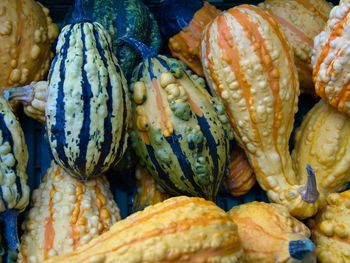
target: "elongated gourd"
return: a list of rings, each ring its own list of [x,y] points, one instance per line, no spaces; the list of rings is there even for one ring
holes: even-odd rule
[[[60,33],[56,49],[56,56],[51,66],[49,77],[48,98],[46,106],[46,125],[51,150],[55,161],[65,169],[71,175],[81,179],[87,179],[98,175],[104,172],[115,162],[121,158],[125,150],[127,142],[127,130],[130,112],[126,81],[111,48],[110,36],[100,24],[88,22],[86,18],[79,16],[76,23],[65,26]],[[76,7],[78,11],[82,12],[81,0],[77,0]]]
[[[64,262],[77,263],[84,262],[88,263],[97,262],[111,263],[116,262],[199,262],[204,260],[208,262],[229,263],[242,262],[242,248],[237,233],[237,228],[228,215],[213,203],[200,198],[193,198],[181,196],[168,199],[161,203],[148,207],[144,210],[133,214],[125,219],[114,224],[110,230],[73,252],[47,260],[45,263]]]
[[[320,193],[320,202],[324,203],[327,196],[331,193],[340,191],[344,189],[350,180],[350,117],[347,115],[338,111],[334,108],[321,100],[311,110],[304,119],[301,126],[297,132],[295,137],[296,143],[292,154],[293,160],[293,165],[297,174],[301,174],[306,164],[310,164],[314,169],[316,177],[317,187]],[[299,179],[306,182],[306,177]]]
[[[244,252],[244,257],[242,262],[253,263],[259,262],[264,263],[292,263],[303,262],[307,263],[316,262],[315,247],[310,238],[311,232],[303,223],[292,217],[284,206],[278,204],[258,202],[255,201],[235,207],[228,212],[234,222],[237,224],[239,236],[241,240]]]
[[[332,9],[328,22],[324,29],[315,39],[312,59],[313,69],[313,80],[315,84],[316,93],[325,101],[342,112],[350,115],[350,93],[349,88],[350,84],[350,80],[348,76],[348,70],[350,66],[349,61],[350,47],[349,49],[350,32],[348,24],[350,16],[350,2],[346,0],[342,0],[339,4]]]
[[[153,177],[169,195],[178,195],[199,196],[210,200],[214,200],[222,181],[224,175],[228,173],[229,153],[229,139],[233,137],[222,103],[211,97],[205,89],[204,80],[191,72],[180,61],[160,55],[155,55],[143,44],[132,39],[123,39],[138,50],[143,56],[144,61],[135,69],[130,88],[133,95],[133,130],[131,137],[134,150]]]
[[[350,190],[340,193],[332,193],[327,198],[327,205],[322,209],[320,211],[314,219],[310,219],[309,224],[312,234],[312,238],[316,245],[317,257],[319,263],[330,263],[349,262],[350,258],[350,245],[349,241],[350,231]]]
[[[105,232],[118,220],[120,219],[119,210],[109,189],[109,184],[105,176],[101,176],[83,183],[65,173],[63,169],[52,162],[51,166],[38,189],[34,191],[32,200],[33,204],[27,215],[22,227],[24,231],[20,248],[19,258],[18,262],[40,262],[54,256],[70,252],[78,247],[87,243],[92,239]]]
[[[293,215],[299,218],[310,217],[316,213],[318,205],[314,179],[311,172],[307,186],[300,185],[292,168],[292,162],[288,147],[289,138],[293,127],[294,115],[297,110],[297,104],[299,92],[298,76],[293,59],[293,55],[282,32],[273,18],[259,8],[248,5],[241,5],[221,14],[209,24],[203,38],[202,47],[202,60],[207,80],[213,92],[222,98],[237,140],[245,151],[256,175],[257,180],[268,196],[271,201],[285,205]]]
[[[312,73],[311,58],[312,54],[314,37],[320,33],[326,24],[332,5],[324,0],[266,0],[258,6],[268,12],[275,18],[286,37],[293,50],[295,63],[298,71],[301,91],[314,95],[316,94],[312,80]]]

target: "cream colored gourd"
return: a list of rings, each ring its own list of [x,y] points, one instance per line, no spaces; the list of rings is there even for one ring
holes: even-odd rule
[[[242,262],[250,263],[254,263],[258,262],[263,263],[292,263],[303,262],[307,263],[316,262],[315,251],[315,246],[309,239],[311,234],[309,229],[303,223],[292,217],[284,206],[278,204],[258,202],[252,202],[232,208],[228,213],[231,217],[233,221],[237,224],[239,236],[241,240],[244,252],[244,258]]]
[[[26,262],[31,263],[40,262],[53,256],[70,252],[78,247],[87,243],[92,239],[105,232],[117,221],[120,219],[119,210],[109,189],[109,184],[105,176],[103,175],[85,182],[81,182],[68,175],[62,168],[52,162],[50,167],[39,188],[33,192],[32,206],[27,215],[22,227],[24,231],[21,244],[18,262]]]
[[[45,261],[47,263],[61,262],[78,263],[91,263],[101,262],[105,263],[124,262],[204,262],[231,263],[242,262],[242,248],[238,236],[236,224],[232,222],[229,216],[212,202],[199,198],[181,196],[168,199],[161,203],[148,207],[142,211],[133,214],[121,221],[114,224],[110,230],[87,244],[68,254]]]
[[[292,52],[282,32],[273,18],[259,8],[248,5],[242,5],[228,10],[214,19],[208,27],[203,38],[202,47],[202,62],[207,79],[213,92],[222,98],[237,140],[245,151],[257,177],[257,181],[267,193],[270,200],[286,206],[291,214],[299,218],[306,218],[314,215],[318,210],[317,195],[314,179],[311,172],[307,186],[303,186],[298,180],[292,168],[292,161],[289,153],[288,144],[294,121],[294,115],[297,110],[299,90],[298,78]]]
[[[350,234],[350,190],[349,190],[339,194],[337,193],[330,194],[327,199],[327,204],[318,214],[314,219],[310,220],[309,225],[312,232],[312,238],[315,243],[316,247],[318,262],[323,263],[344,263],[350,261],[350,244],[349,240]]]
[[[315,96],[315,91],[312,79],[312,71],[311,60],[313,45],[313,38],[320,33],[326,24],[332,5],[324,0],[266,0],[258,6],[267,11],[275,18],[286,37],[293,50],[295,63],[298,71],[301,91]]]
[[[306,164],[310,164],[314,169],[316,177],[317,187],[320,193],[320,202],[324,203],[327,196],[331,193],[339,191],[344,189],[350,180],[350,117],[345,114],[338,111],[327,103],[320,101],[313,107],[309,113],[305,116],[301,126],[297,131],[295,139],[296,141],[292,156],[293,158],[293,165],[297,174],[303,174],[304,168]],[[306,181],[306,177],[298,179],[301,181]]]

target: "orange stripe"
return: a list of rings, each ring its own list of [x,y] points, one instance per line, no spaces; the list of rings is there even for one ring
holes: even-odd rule
[[[44,259],[47,259],[49,256],[49,251],[52,249],[54,241],[55,235],[55,230],[53,226],[53,215],[55,211],[53,207],[53,199],[54,195],[56,192],[55,186],[53,184],[50,192],[49,211],[49,217],[46,222],[44,229]],[[52,176],[52,180],[54,180],[55,174],[57,174],[59,170],[60,169],[55,169]]]
[[[125,220],[129,220],[131,221],[129,225],[128,225],[124,228],[118,231],[118,234],[124,232],[129,229],[133,227],[135,225],[144,223],[148,220],[155,216],[163,214],[170,211],[187,205],[192,203],[195,204],[205,206],[211,205],[211,202],[209,201],[197,198],[190,198],[192,199],[187,199],[183,201],[177,201],[155,212],[146,215],[142,217],[139,217],[141,213],[136,213],[132,215],[127,219]],[[105,234],[105,238],[99,238],[99,242],[103,242],[109,239],[114,237],[114,235],[109,236]],[[88,250],[90,247],[85,247],[85,249],[83,250],[78,251],[81,252]]]
[[[82,201],[83,195],[82,196],[84,186],[81,182],[77,182],[76,191],[76,196],[77,200],[74,208],[72,214],[70,222],[72,230],[71,228],[72,233],[71,234],[73,241],[73,245],[74,249],[79,246],[80,240],[80,233],[77,224],[78,220],[82,213],[80,206]]]
[[[184,85],[183,81],[179,80],[176,82],[179,83],[183,88],[186,92],[187,96],[187,100],[189,104],[192,111],[197,115],[201,117],[203,116],[203,113],[201,109],[196,103],[197,102],[193,101],[189,93],[187,92],[186,85]]]
[[[157,79],[152,79],[152,84],[154,88],[156,95],[156,100],[158,109],[161,114],[161,129],[163,132],[164,134],[164,131],[168,130],[168,121],[170,121],[167,114],[167,109],[166,105],[164,105],[161,94],[159,85]]]
[[[315,16],[319,16],[322,17],[323,20],[326,21],[328,20],[328,17],[327,16],[322,14],[319,10],[314,7],[314,5],[309,1],[311,0],[296,0],[298,3],[302,5],[311,12],[314,13]]]
[[[324,61],[328,54],[330,49],[330,42],[342,34],[346,20],[346,16],[350,13],[350,8],[344,15],[340,21],[335,25],[332,31],[332,32],[323,48],[321,53],[319,57],[318,58],[317,62],[314,67],[313,74],[313,78],[315,83],[317,83],[317,77],[319,73],[321,64]],[[321,79],[316,87],[316,88],[318,95],[322,97],[323,98],[325,98],[325,91],[326,85]]]

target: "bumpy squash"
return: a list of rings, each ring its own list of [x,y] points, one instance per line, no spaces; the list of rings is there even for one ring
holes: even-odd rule
[[[109,263],[114,262],[201,262],[204,258],[208,262],[216,262],[229,263],[241,262],[242,254],[242,248],[238,237],[236,225],[232,222],[227,214],[213,203],[200,198],[180,197],[175,197],[136,213],[113,225],[109,231],[96,238],[89,243],[68,254],[50,259],[45,263],[62,262],[79,263],[84,262],[88,263],[97,262]]]
[[[125,39],[130,45],[134,45],[143,55],[144,61],[135,69],[130,88],[133,95],[133,130],[131,137],[134,150],[153,177],[167,193],[174,195],[181,195],[198,196],[213,200],[217,193],[223,177],[228,171],[227,167],[229,160],[229,138],[233,137],[223,105],[218,101],[211,97],[204,87],[205,83],[203,79],[193,74],[180,61],[160,55],[154,55],[143,44],[131,39]]]
[[[142,0],[84,0],[85,12],[92,20],[101,24],[111,36],[113,47],[113,51],[117,58],[124,74],[128,80],[131,78],[132,72],[135,67],[140,61],[137,52],[123,42],[118,41],[120,37],[130,37],[142,42],[151,47],[157,53],[161,48],[162,43],[158,26],[152,14]],[[68,14],[65,23],[68,24],[73,23],[78,12],[73,12]]]
[[[349,60],[350,49],[348,45],[350,38],[350,32],[348,24],[350,16],[350,1],[340,1],[340,4],[332,9],[329,19],[325,28],[315,39],[312,59],[313,69],[313,78],[315,85],[316,93],[324,100],[331,105],[335,107],[340,111],[350,114],[350,91],[349,93],[350,80],[348,76]]]
[[[320,263],[329,263],[350,262],[350,244],[349,240],[350,230],[350,192],[349,190],[339,194],[335,193],[329,195],[327,199],[327,206],[322,209],[314,219],[310,220],[309,225],[312,232],[312,238],[316,245],[317,257]]]
[[[315,251],[315,246],[309,238],[311,233],[309,229],[301,222],[289,215],[288,211],[284,206],[277,204],[269,204],[261,202],[252,202],[235,207],[228,212],[234,222],[237,224],[239,236],[244,250],[244,262],[250,263],[260,262],[264,263],[293,262],[316,262]]]
[[[256,182],[255,174],[248,161],[244,151],[238,145],[232,152],[231,154],[230,171],[228,175],[224,179],[225,184],[228,190],[233,197],[237,197],[245,195],[255,184]]]
[[[231,9],[215,18],[206,29],[202,45],[202,61],[206,76],[212,91],[222,98],[237,140],[245,151],[257,177],[257,181],[266,192],[271,201],[285,205],[293,215],[302,218],[310,217],[317,212],[317,191],[311,191],[315,186],[312,174],[306,188],[300,185],[292,168],[292,163],[288,148],[289,137],[293,127],[294,115],[297,110],[297,105],[299,89],[297,72],[293,60],[293,55],[286,40],[274,19],[265,12],[255,6],[243,5]]]
[[[339,191],[344,189],[350,180],[350,117],[343,113],[341,113],[331,106],[320,100],[306,116],[303,121],[301,126],[297,132],[295,139],[296,141],[292,156],[293,158],[293,165],[297,174],[302,174],[306,164],[310,164],[315,171],[316,177],[317,187],[320,193],[320,202],[323,203],[328,194]],[[306,178],[301,178],[300,181],[306,181]]]
[[[172,56],[181,60],[197,74],[200,76],[204,76],[202,65],[200,59],[200,49],[202,34],[206,25],[220,13],[220,11],[206,1],[200,0],[189,1],[185,0],[176,1],[170,0],[166,0],[161,2],[158,12],[159,14],[157,18],[159,22],[160,29],[163,35],[168,42],[168,47]]]
[[[57,54],[51,66],[49,77],[48,98],[46,106],[46,125],[51,151],[56,162],[72,175],[82,179],[90,178],[106,171],[113,162],[120,160],[125,150],[127,143],[127,129],[129,118],[129,102],[126,81],[115,57],[112,52],[110,37],[103,27],[99,23],[82,22],[78,19],[77,23],[65,26],[60,33],[56,49]],[[76,9],[81,10],[80,4],[82,0],[78,0]]]
[[[313,38],[320,33],[326,24],[332,5],[324,0],[266,0],[258,6],[271,14],[276,20],[280,26],[294,52],[294,61],[298,70],[301,91],[314,95],[316,94],[312,80],[312,71],[311,60],[313,45]]]
[[[133,205],[133,211],[143,210],[145,207],[159,203],[169,198],[169,196],[158,189],[159,187],[154,180],[147,170],[147,169],[139,165],[138,165],[135,172],[137,183],[137,192],[134,198]]]
[[[40,186],[33,194],[33,203],[23,224],[24,233],[22,237],[18,262],[41,262],[50,257],[70,252],[79,246],[87,243],[93,238],[107,231],[116,221],[120,219],[119,210],[114,201],[106,177],[102,176],[88,181],[84,183],[80,182],[66,174],[62,168],[52,162],[50,167]]]
[[[30,83],[36,80],[40,80],[44,78],[49,68],[51,56],[51,45],[55,40],[58,34],[58,29],[49,16],[49,10],[34,0],[17,1],[11,0],[2,0],[0,3],[0,61],[1,68],[0,81],[0,93],[6,87],[13,87]]]

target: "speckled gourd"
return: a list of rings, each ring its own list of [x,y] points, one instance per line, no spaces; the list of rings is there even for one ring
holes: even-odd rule
[[[52,55],[51,52],[51,45],[55,40],[58,34],[58,29],[49,16],[49,10],[36,1],[32,0],[17,1],[13,0],[2,0],[0,3],[0,66],[1,71],[0,78],[0,92],[6,87],[15,87],[21,85],[28,84],[34,81],[44,79],[49,68]]]
[[[28,213],[22,226],[24,231],[21,244],[18,262],[31,262],[29,263],[41,262],[53,256],[59,255],[73,251],[79,246],[86,244],[92,239],[105,232],[117,221],[120,219],[119,210],[109,189],[109,184],[105,176],[101,176],[83,183],[66,174],[62,168],[52,162],[43,181],[37,190],[33,191],[32,206]]]
[[[209,262],[228,263],[242,262],[242,249],[237,232],[237,228],[228,215],[213,203],[200,198],[182,196],[168,199],[161,203],[148,207],[142,211],[135,213],[113,225],[109,231],[91,241],[73,252],[45,261],[45,263],[64,262],[77,263],[84,262],[88,263],[97,262],[111,263],[116,262],[199,262],[205,259]]]
[[[349,262],[350,258],[350,244],[349,240],[350,230],[350,190],[340,193],[332,193],[327,198],[327,205],[322,209],[320,211],[314,219],[310,219],[309,224],[312,234],[312,238],[315,243],[318,261],[321,263],[332,263]]]
[[[233,137],[222,103],[209,95],[205,88],[204,80],[186,69],[185,65],[178,60],[159,55],[152,54],[150,50],[141,43],[131,39],[125,39],[129,44],[134,46],[142,55],[144,60],[134,71],[130,89],[133,94],[133,131],[131,135],[133,148],[154,178],[169,195],[185,195],[202,197],[213,200],[217,193],[224,175],[228,172],[229,154],[229,139]]]
[[[230,171],[228,175],[224,178],[224,182],[229,192],[233,197],[237,197],[242,196],[248,193],[250,189],[254,186],[256,182],[256,178],[254,172],[249,163],[245,153],[240,147],[236,146],[231,152]]]
[[[314,95],[315,95],[315,91],[312,79],[312,73],[311,58],[312,54],[314,37],[320,33],[326,24],[332,5],[325,0],[266,0],[258,6],[268,12],[275,18],[287,39],[294,52],[294,59],[298,72],[301,91]]]
[[[342,112],[350,115],[350,92],[349,88],[350,84],[350,80],[348,76],[348,70],[350,66],[350,62],[349,58],[350,52],[350,48],[348,44],[350,39],[350,29],[349,25],[350,17],[350,2],[346,0],[341,0],[338,6],[335,6],[330,13],[329,19],[325,28],[315,39],[312,59],[313,69],[313,80],[315,84],[316,93],[325,101]]]
[[[191,0],[193,1],[181,0],[174,1],[172,0],[162,1],[158,9],[159,14],[157,18],[162,34],[168,42],[168,47],[172,56],[181,60],[199,76],[204,76],[204,74],[200,58],[200,49],[202,34],[207,24],[218,15],[221,11],[206,1],[200,0]]]
[[[246,153],[255,173],[257,180],[268,196],[271,201],[285,205],[292,214],[299,218],[308,218],[317,212],[318,205],[314,179],[311,175],[306,186],[302,186],[298,181],[292,167],[292,162],[288,148],[288,144],[294,121],[294,115],[297,110],[299,87],[297,72],[293,59],[293,54],[282,32],[273,18],[257,7],[246,5],[243,5],[230,9],[220,15],[209,24],[203,38],[202,47],[202,61],[207,80],[212,91],[222,98],[236,138]]]
[[[244,256],[242,262],[253,263],[259,262],[264,263],[289,263],[306,262],[304,263],[316,262],[315,247],[310,238],[311,232],[303,223],[292,217],[284,206],[278,204],[258,202],[255,201],[234,207],[228,213],[236,224],[238,228],[239,237],[243,246]]]
[[[121,158],[127,145],[127,130],[130,114],[130,108],[127,90],[127,84],[116,58],[112,52],[110,37],[104,28],[98,23],[87,22],[88,19],[82,15],[77,17],[76,23],[65,26],[60,33],[56,49],[56,55],[51,66],[49,77],[48,97],[46,107],[46,125],[50,147],[55,161],[60,165],[70,174],[81,179],[87,179],[98,175],[106,171],[110,166]],[[81,14],[83,11],[82,0],[77,0],[76,8]]]
[[[147,169],[139,165],[136,168],[135,175],[137,182],[137,191],[133,203],[133,211],[139,211],[150,205],[153,205],[161,202],[171,197],[160,190],[158,185],[147,170]]]
[[[302,174],[306,164],[310,164],[314,169],[316,177],[317,187],[320,193],[320,202],[324,203],[327,196],[331,193],[344,190],[350,180],[350,117],[334,108],[321,100],[308,112],[296,134],[295,141],[296,139],[295,147],[292,154],[293,164],[297,175]],[[306,181],[305,177],[298,179],[301,181]]]

